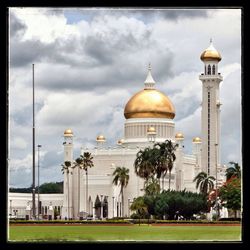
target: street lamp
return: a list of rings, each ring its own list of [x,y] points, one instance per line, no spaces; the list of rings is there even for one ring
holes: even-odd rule
[[[38,219],[39,221],[40,207],[40,199],[39,194],[40,196],[39,189],[39,184],[40,186],[39,182],[40,176],[39,175],[40,175],[39,171],[39,167],[40,163],[39,165],[40,161],[39,163],[40,157],[40,150],[39,149],[43,146],[41,145],[37,145],[38,149],[38,191],[37,190],[38,194]]]
[[[9,215],[12,216],[12,200],[10,200],[10,208]]]
[[[99,195],[101,196],[101,221],[103,218],[103,208],[102,203],[103,195]]]

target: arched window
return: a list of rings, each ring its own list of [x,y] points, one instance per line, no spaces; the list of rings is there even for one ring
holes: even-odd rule
[[[213,65],[212,70],[212,74],[215,75],[215,65]]]
[[[207,74],[210,75],[211,75],[211,67],[212,66],[208,65],[208,70]]]

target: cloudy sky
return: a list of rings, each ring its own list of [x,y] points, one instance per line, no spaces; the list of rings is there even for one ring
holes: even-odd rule
[[[165,93],[172,101],[176,110],[175,124],[176,130],[185,133],[185,152],[191,154],[191,141],[194,136],[201,136],[201,94],[202,86],[198,77],[203,71],[203,64],[199,56],[208,46],[212,37],[214,46],[222,54],[222,60],[219,65],[219,70],[225,79],[221,84],[221,164],[227,164],[231,161],[241,162],[241,9],[144,9],[52,8],[10,8],[9,19],[9,53],[10,57],[9,76],[9,105],[10,109],[9,122],[9,183],[11,187],[29,187],[32,182],[32,64],[35,64],[35,84],[36,144],[42,144],[40,159],[40,183],[63,180],[60,168],[63,158],[63,131],[71,127],[75,136],[75,145],[74,158],[78,157],[81,146],[90,148],[94,146],[96,136],[101,133],[105,135],[109,145],[114,145],[118,139],[123,137],[123,125],[125,120],[123,113],[126,103],[132,95],[143,88],[149,61],[152,66],[152,72],[157,89]]]

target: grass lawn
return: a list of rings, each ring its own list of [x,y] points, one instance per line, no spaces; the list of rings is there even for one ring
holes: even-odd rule
[[[72,225],[68,226],[26,226],[28,225],[16,226],[9,226],[9,241],[64,241],[121,241],[125,240],[136,241],[194,241],[198,240],[201,241],[241,241],[241,227],[239,226],[184,226],[156,226],[148,225],[116,226],[103,226],[97,225],[85,226],[87,225],[76,226]]]

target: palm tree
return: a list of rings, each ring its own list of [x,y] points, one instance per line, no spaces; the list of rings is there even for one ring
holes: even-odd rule
[[[83,159],[83,169],[85,170],[86,176],[86,203],[88,208],[88,168],[90,168],[94,166],[93,162],[93,158],[91,154],[91,153],[88,152],[84,152]],[[89,212],[88,210],[87,212]]]
[[[71,162],[69,161],[65,161],[64,164],[61,164],[62,168],[61,170],[64,175],[65,171],[67,174],[67,181],[68,197],[68,210],[67,208],[68,212],[68,220],[69,218],[69,171],[70,173],[69,169],[71,166]]]
[[[113,173],[114,178],[113,180],[113,184],[122,186],[121,187],[120,192],[122,199],[122,216],[124,216],[124,196],[123,192],[124,188],[128,185],[129,177],[129,169],[128,169],[124,167],[116,167],[116,168]]]
[[[235,162],[232,161],[228,163],[232,165],[233,165],[233,166],[226,169],[226,179],[228,180],[233,177],[240,178],[241,176],[241,170],[239,164]]]
[[[135,173],[140,177],[145,179],[145,187],[146,185],[146,184],[149,180],[151,178],[155,175],[155,162],[154,164],[155,157],[153,157],[155,153],[151,148],[145,148],[144,150],[140,150],[136,155],[136,158],[134,164],[135,169]]]
[[[148,195],[156,195],[160,193],[160,189],[159,180],[154,178],[151,178],[149,182],[148,182],[146,187],[145,188],[145,194]]]
[[[144,215],[148,214],[148,210],[147,206],[144,201],[144,197],[140,196],[135,199],[134,200],[130,207],[131,210],[136,211],[139,216],[139,224],[140,226],[140,221],[141,217],[146,216]]]
[[[77,166],[79,171],[78,172],[78,199],[79,213],[80,211],[80,169],[81,169],[85,170],[86,176],[86,210],[89,210],[88,209],[88,170],[89,166],[90,168],[94,166],[93,162],[93,158],[89,152],[84,152],[84,154],[79,156],[75,161],[75,166]],[[87,212],[89,211],[85,211]]]
[[[212,189],[214,189],[214,184],[215,178],[212,176],[208,176],[207,173],[203,172],[201,172],[194,178],[193,182],[196,182],[196,189],[200,188],[199,189],[200,193],[201,193],[207,196]],[[217,193],[217,190],[216,191]]]
[[[161,143],[156,143],[154,146],[154,148],[158,150],[157,159],[156,164],[157,162],[157,169],[158,177],[159,179],[161,175],[162,177],[162,189],[164,189],[164,178],[167,173],[168,170],[169,174],[169,189],[170,191],[171,179],[171,172],[173,168],[174,164],[174,162],[176,159],[175,151],[178,146],[178,144],[174,144],[170,141],[172,140],[166,140],[165,142]]]

